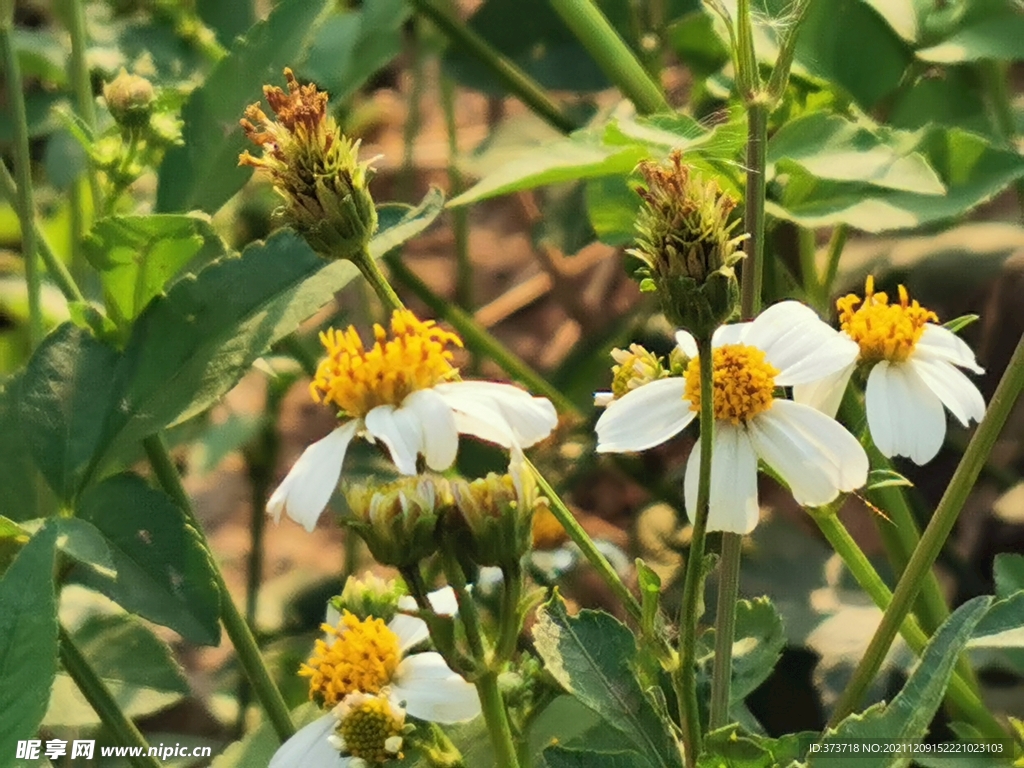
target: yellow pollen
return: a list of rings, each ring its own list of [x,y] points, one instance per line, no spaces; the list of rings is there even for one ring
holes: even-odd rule
[[[361,417],[377,406],[387,404],[398,405],[411,393],[457,377],[458,369],[452,366],[453,353],[449,347],[462,347],[462,341],[457,335],[439,328],[433,320],[420,321],[410,310],[396,310],[392,315],[390,334],[380,325],[374,325],[375,343],[367,350],[353,325],[343,332],[333,328],[319,335],[328,356],[320,362],[310,389],[313,400],[335,405],[351,417]]]
[[[355,692],[376,693],[390,682],[400,660],[399,638],[381,619],[369,618],[362,620],[345,610],[336,628],[324,623],[322,629],[335,638],[329,643],[322,639],[317,639],[312,657],[299,670],[299,675],[310,678],[310,699],[316,700],[328,708],[335,706],[348,694]]]
[[[780,371],[767,362],[764,351],[756,347],[740,344],[717,347],[713,352],[713,384],[714,416],[716,420],[727,420],[734,424],[745,422],[771,407],[773,402],[774,378]],[[690,360],[685,373],[686,384],[685,397],[691,404],[691,410],[699,413],[701,403],[699,362],[697,357]]]
[[[865,295],[863,301],[856,294],[850,294],[836,301],[841,327],[860,347],[860,362],[874,362],[885,360],[899,362],[908,359],[923,334],[926,323],[939,321],[935,313],[923,307],[915,300],[911,302],[904,286],[899,286],[899,304],[889,305],[887,293],[875,293],[873,276],[868,276],[865,285]]]
[[[384,763],[390,759],[401,756],[388,751],[385,746],[389,738],[401,735],[403,724],[394,717],[391,705],[386,697],[374,697],[366,700],[346,715],[337,728],[344,741],[347,753],[353,757],[361,758],[372,764]]]

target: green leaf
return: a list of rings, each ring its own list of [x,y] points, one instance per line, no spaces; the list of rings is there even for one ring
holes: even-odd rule
[[[811,744],[820,737],[817,732],[803,732],[788,734],[776,739],[743,732],[739,725],[735,723],[707,733],[703,744],[704,752],[698,761],[698,768],[773,768],[784,765],[803,757]]]
[[[841,722],[836,729],[828,731],[824,739],[825,743],[848,741],[852,739],[874,739],[886,741],[921,741],[941,701],[957,658],[991,604],[991,597],[983,596],[971,600],[959,607],[940,627],[930,641],[919,663],[899,694],[887,705],[875,705],[863,713],[851,715]],[[811,752],[807,763],[810,768],[849,766],[853,768],[880,768],[893,765],[893,759],[881,753],[869,756],[833,753]]]
[[[194,276],[187,276],[175,284],[167,293],[154,299],[135,323],[113,380],[103,381],[117,406],[109,411],[92,463],[93,472],[118,451],[169,425],[185,421],[207,409],[233,387],[257,357],[304,322],[359,273],[349,261],[327,262],[315,254],[303,239],[290,230],[282,230],[263,242],[251,245],[240,255],[220,258]],[[376,258],[427,228],[442,210],[443,196],[434,189],[415,209],[407,206],[381,206],[379,232],[369,243],[370,256]]]
[[[669,722],[661,717],[643,690],[632,669],[637,651],[634,636],[621,622],[604,612],[584,610],[572,618],[566,612],[564,602],[557,596],[543,606],[533,631],[537,649],[544,661],[547,671],[573,696],[631,739],[638,751],[650,761],[652,766],[681,766],[679,749]]]
[[[92,616],[72,634],[73,639],[127,716],[134,718],[146,716],[172,705],[189,693],[189,686],[169,647],[140,621],[129,614]],[[99,718],[68,675],[58,674],[44,722],[48,727],[93,727],[100,724]]]
[[[903,40],[911,43],[916,42],[919,32],[918,14],[915,5],[915,0],[862,0],[876,11]]]
[[[990,137],[994,136],[993,127],[984,98],[985,91],[975,66],[944,66],[942,77],[923,77],[897,92],[888,121],[891,127],[914,130],[933,125],[960,128]]]
[[[873,469],[869,471],[868,482],[865,487],[866,490],[873,490],[886,487],[912,487],[914,483],[895,470],[886,468],[887,469]]]
[[[329,16],[315,33],[305,63],[298,67],[302,74],[318,83],[330,93],[332,100],[342,101],[354,93],[371,77],[402,51],[404,24],[411,14],[411,8],[405,0],[377,0],[363,5],[360,10],[349,10]]]
[[[238,166],[238,156],[247,146],[239,124],[245,107],[259,99],[263,84],[279,82],[283,68],[294,62],[325,4],[322,0],[282,0],[265,20],[254,25],[245,36],[236,41],[227,57],[221,60],[204,83],[193,91],[183,110],[183,145],[171,147],[166,153],[160,168],[156,207],[158,212],[177,212],[198,209],[212,214],[242,187],[251,174],[251,169]]]
[[[557,745],[545,749],[542,755],[543,765],[547,768],[651,768],[652,764],[642,753],[631,751],[600,752],[591,750],[569,749]]]
[[[997,598],[1009,598],[1013,593],[1024,590],[1024,554],[1001,553],[995,556],[993,568]]]
[[[817,178],[870,184],[875,186],[927,195],[942,195],[946,189],[939,177],[916,148],[919,137],[873,126],[867,121],[855,122],[840,116],[823,112],[813,112],[785,124],[770,140],[767,151],[768,177],[793,163]]]
[[[224,247],[207,218],[200,215],[156,214],[110,217],[97,221],[85,241],[85,254],[91,265],[99,271],[108,311],[121,325],[132,322],[153,297],[159,294],[184,267],[198,257],[205,262],[224,253]]]
[[[991,607],[975,628],[974,635],[968,646],[972,648],[1024,648],[1024,623],[1020,620],[1024,613],[1024,588],[992,603]]]
[[[1019,9],[1008,6],[1000,13],[993,14],[964,25],[939,44],[917,51],[917,57],[927,62],[947,64],[988,60],[1001,60],[1008,61],[1024,59],[1024,13]]]
[[[950,320],[943,324],[943,327],[954,333],[958,333],[965,328],[980,319],[980,316],[975,314],[966,314]]]
[[[100,531],[106,540],[116,568],[116,575],[95,567],[75,569],[81,581],[106,595],[126,609],[154,622],[175,630],[189,641],[203,645],[217,645],[220,639],[219,602],[213,563],[197,532],[188,523],[184,514],[166,494],[152,488],[137,475],[126,473],[108,478],[82,493],[76,512]]]
[[[0,385],[0,489],[0,514],[16,522],[26,520],[37,516],[39,504],[39,491],[36,484],[42,484],[27,441],[28,433],[22,430],[18,412],[17,398],[23,376],[17,375]]]
[[[770,676],[786,643],[785,629],[781,617],[770,599],[762,596],[752,600],[741,600],[737,602],[733,649],[732,679],[730,689],[731,704],[740,703],[763,682]],[[707,655],[709,660],[714,648],[715,629],[711,627],[701,635],[699,655]]]
[[[103,422],[113,405],[111,383],[119,356],[116,350],[95,339],[92,335],[69,323],[61,326],[46,337],[29,362],[21,383],[18,401],[18,417],[27,443],[39,469],[60,498],[68,502],[76,495],[103,429]]]
[[[17,741],[34,738],[45,711],[57,670],[58,640],[57,606],[53,579],[55,563],[55,530],[45,527],[28,542],[0,580],[0,754],[6,766],[16,753]]]

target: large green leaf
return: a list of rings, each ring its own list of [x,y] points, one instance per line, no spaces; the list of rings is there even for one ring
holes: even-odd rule
[[[52,528],[45,527],[28,542],[0,580],[0,764],[13,765],[18,740],[34,739],[45,711],[57,670],[58,632],[56,597],[53,578],[56,534]]]
[[[785,124],[770,140],[767,151],[768,177],[795,163],[815,178],[849,182],[861,182],[875,186],[925,195],[941,195],[945,190],[943,183],[916,147],[921,137],[880,128],[865,121],[855,122],[840,116],[823,112],[813,112]]]
[[[817,740],[818,734],[814,732],[803,732],[788,734],[776,739],[750,733],[744,733],[738,724],[732,724],[706,734],[703,744],[704,751],[698,760],[698,768],[775,768],[786,765],[802,757],[812,742]]]
[[[23,521],[37,516],[39,497],[37,483],[41,483],[27,440],[27,434],[21,429],[17,405],[17,398],[22,376],[18,375],[0,385],[0,489],[0,515],[15,521]]]
[[[823,740],[827,743],[863,739],[898,742],[919,741],[926,735],[927,729],[941,701],[958,657],[991,603],[991,597],[982,596],[963,604],[942,625],[929,642],[919,663],[899,694],[887,705],[876,705],[864,712],[847,717],[833,730],[829,730]],[[894,758],[881,753],[876,755],[812,752],[808,760],[808,768],[838,768],[847,766],[859,768],[881,768],[894,764]]]
[[[1008,4],[1001,6],[993,5],[992,12],[981,15],[975,15],[968,19],[940,43],[917,51],[917,56],[924,61],[946,64],[984,60],[1019,60],[1024,58],[1024,12]]]
[[[1024,649],[1024,588],[994,602],[989,610],[979,622],[975,629],[973,637],[969,644],[970,648],[997,648]]]
[[[118,704],[129,717],[143,717],[170,706],[189,693],[189,686],[169,647],[139,620],[128,613],[92,617],[71,634],[73,639],[96,673],[104,682]],[[71,678],[65,674],[58,674],[43,723],[49,727],[93,727],[99,725],[100,720]]]
[[[180,270],[196,258],[205,262],[224,253],[224,246],[205,216],[183,214],[155,214],[107,217],[96,222],[85,242],[85,254],[91,264],[99,271],[104,290],[108,312],[120,324],[132,322],[153,297],[159,294]]]
[[[555,745],[544,750],[542,757],[543,765],[547,768],[651,768],[652,764],[643,754],[635,751],[598,751],[579,749],[570,749]]]
[[[239,124],[245,107],[259,99],[263,83],[279,82],[283,68],[294,62],[325,4],[322,0],[282,0],[265,20],[254,25],[244,37],[237,40],[228,56],[221,60],[205,82],[192,93],[183,110],[183,145],[169,148],[161,165],[157,193],[157,211],[176,212],[198,209],[213,213],[238,191],[251,174],[251,169],[238,166],[238,156],[245,147],[245,140]]]
[[[567,614],[564,603],[556,596],[541,609],[539,619],[533,631],[537,650],[544,661],[547,671],[573,696],[604,719],[609,725],[622,731],[653,766],[681,766],[680,752],[669,721],[660,714],[643,690],[632,668],[637,651],[633,634],[614,617],[599,611],[585,610],[572,617]]]
[[[93,469],[125,447],[170,424],[184,421],[207,409],[233,387],[255,359],[317,311],[359,273],[348,261],[324,262],[296,233],[286,230],[245,249],[241,255],[219,259],[194,276],[184,277],[164,295],[154,299],[136,322],[112,381],[106,381],[116,406],[110,410],[94,455]],[[418,207],[382,206],[380,210],[381,229],[368,246],[374,259],[425,229],[439,215],[444,197],[435,190]]]
[[[733,650],[732,682],[730,688],[731,703],[740,703],[770,676],[786,644],[786,637],[782,619],[771,601],[766,597],[760,597],[753,600],[741,600],[737,603]],[[714,629],[708,629],[700,639],[705,653],[713,654],[715,634]]]
[[[111,381],[119,358],[117,351],[96,339],[89,333],[69,323],[61,326],[46,337],[29,362],[19,389],[18,414],[22,432],[39,468],[55,492],[66,501],[72,499],[78,491],[103,429],[103,423],[112,407]]]
[[[116,570],[89,567],[76,569],[79,580],[105,594],[126,609],[152,621],[175,630],[189,641],[204,645],[218,645],[220,638],[220,607],[213,563],[197,532],[189,525],[182,510],[163,492],[153,489],[137,475],[127,473],[111,477],[85,490],[78,502],[77,513],[100,531],[107,542]]]
[[[997,597],[1008,599],[1013,593],[1024,590],[1024,554],[1001,553],[995,557],[993,569]]]

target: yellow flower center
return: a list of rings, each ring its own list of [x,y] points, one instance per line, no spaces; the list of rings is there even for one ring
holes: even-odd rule
[[[875,293],[873,276],[868,276],[865,285],[865,295],[863,301],[856,294],[850,294],[836,301],[841,327],[860,347],[860,362],[874,362],[885,360],[900,362],[908,358],[923,334],[926,323],[939,321],[935,313],[923,307],[915,300],[911,303],[904,285],[898,286],[900,305],[889,305],[887,293]]]
[[[396,310],[392,316],[390,334],[380,325],[374,325],[375,344],[367,350],[353,326],[344,331],[330,329],[319,336],[327,351],[327,357],[320,362],[310,389],[314,401],[334,404],[350,416],[361,417],[377,406],[386,404],[399,405],[410,393],[456,377],[458,372],[451,364],[453,356],[450,346],[462,347],[462,341],[457,335],[437,327],[435,321],[420,321],[409,310]]]
[[[345,610],[336,628],[327,624],[322,625],[323,630],[335,638],[329,643],[322,639],[317,639],[312,657],[300,669],[299,674],[309,678],[310,698],[318,701],[326,707],[334,707],[348,694],[358,691],[375,694],[390,682],[400,660],[399,638],[381,619],[369,618],[362,620]]]
[[[734,424],[747,421],[771,407],[773,402],[774,378],[780,371],[767,362],[765,354],[761,349],[748,345],[737,344],[721,346],[713,351],[713,382],[714,416],[716,420],[727,420]],[[685,397],[691,404],[691,410],[699,413],[701,402],[699,361],[696,357],[690,360],[685,373],[686,384]]]
[[[371,698],[367,698],[345,715],[338,727],[338,732],[344,740],[346,752],[353,757],[361,758],[372,764],[383,763],[401,754],[397,752],[400,748],[403,723],[395,714],[394,709],[385,695]]]

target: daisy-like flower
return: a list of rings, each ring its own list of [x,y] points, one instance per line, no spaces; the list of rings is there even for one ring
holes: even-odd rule
[[[381,325],[374,325],[375,342],[368,350],[353,326],[344,331],[332,329],[320,336],[328,355],[320,364],[310,389],[313,400],[338,408],[344,421],[336,430],[307,448],[269,500],[266,511],[279,521],[282,511],[311,531],[338,483],[346,451],[354,436],[361,435],[385,444],[400,474],[416,475],[418,455],[422,455],[428,468],[441,472],[449,467],[456,457],[460,432],[506,447],[528,447],[548,436],[557,424],[557,414],[549,399],[533,396],[514,385],[495,382],[458,380],[458,370],[452,366],[452,347],[462,347],[461,338],[438,327],[434,321],[421,321],[409,310],[394,311],[389,334]]]
[[[278,749],[269,768],[305,768],[309,766],[360,766],[356,761],[379,762],[400,752],[405,713],[419,719],[443,724],[471,720],[481,712],[477,689],[448,667],[441,655],[433,651],[409,654],[410,650],[428,639],[429,632],[423,619],[399,612],[386,624],[379,618],[360,619],[352,613],[328,606],[323,638],[317,640],[312,656],[299,672],[310,681],[310,698],[331,711],[303,728]],[[450,587],[427,595],[435,613],[452,616],[457,610],[456,598]],[[397,605],[402,612],[417,608],[411,597],[402,596]]]
[[[854,490],[866,482],[869,461],[860,443],[838,422],[807,405],[776,397],[776,388],[812,383],[845,367],[855,344],[821,321],[811,309],[797,302],[785,301],[768,308],[753,321],[720,327],[713,335],[715,428],[712,461],[708,530],[746,534],[753,530],[758,520],[757,463],[760,459],[788,484],[796,500],[803,506],[820,506],[834,500],[840,492]],[[684,429],[700,413],[700,380],[697,343],[688,332],[679,331],[676,338],[680,351],[690,359],[684,375],[655,380],[610,403],[596,425],[599,452],[641,451],[663,443]],[[690,454],[685,472],[684,495],[688,514],[693,517],[697,493],[700,444]]]
[[[943,405],[964,427],[984,417],[985,405],[982,394],[959,368],[964,368],[978,374],[984,373],[969,346],[954,333],[938,324],[936,314],[910,299],[904,286],[899,286],[899,304],[890,304],[886,293],[875,293],[873,276],[867,276],[864,300],[852,293],[837,301],[842,334],[856,343],[846,364],[832,375],[816,382],[794,387],[794,398],[834,415],[850,378],[858,365],[870,366],[865,396],[868,426],[875,445],[886,456],[906,456],[919,465],[927,463],[938,453],[945,437],[946,421]]]

